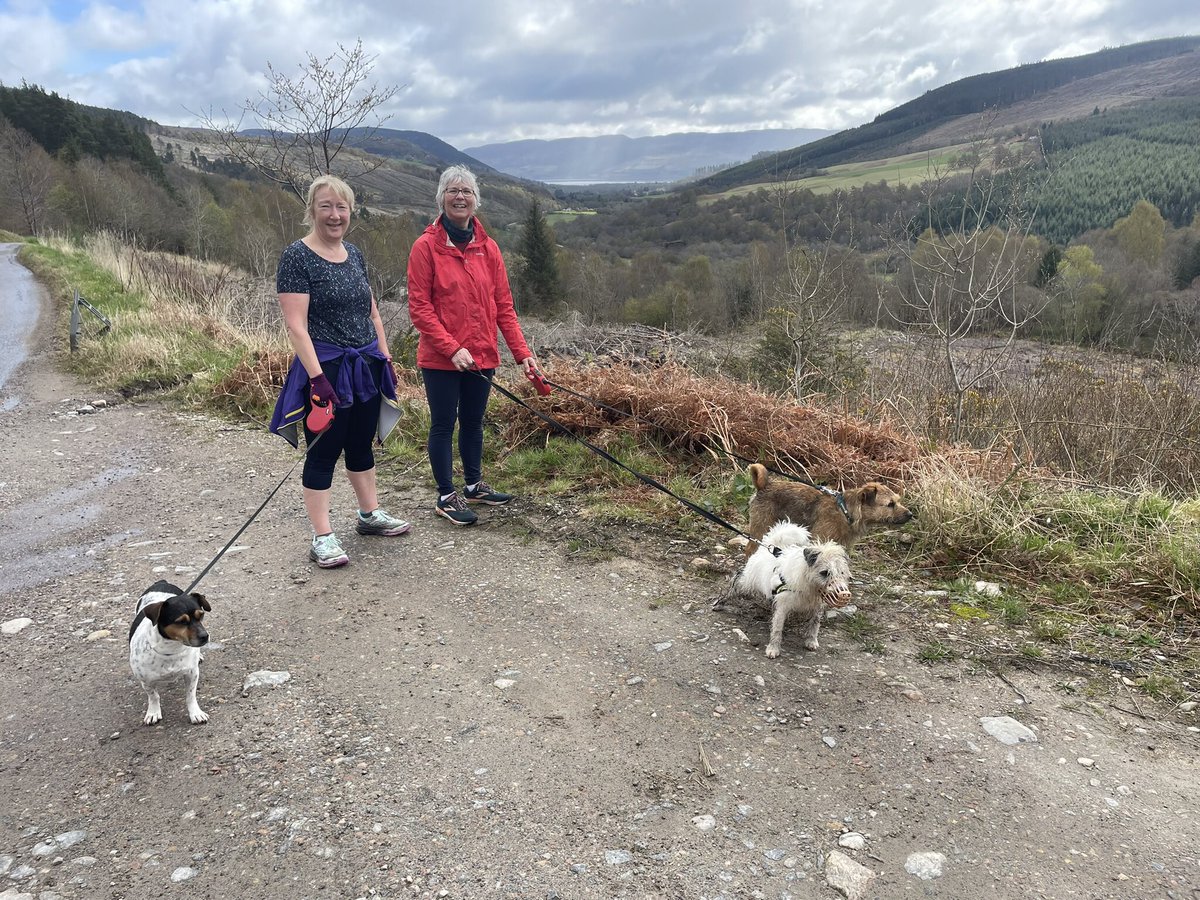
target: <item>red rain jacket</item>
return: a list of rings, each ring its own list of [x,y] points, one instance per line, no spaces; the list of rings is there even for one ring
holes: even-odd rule
[[[467,348],[481,370],[496,368],[500,362],[497,329],[503,334],[508,347],[517,363],[532,356],[519,325],[506,271],[499,247],[487,234],[477,217],[474,224],[474,240],[461,252],[448,237],[438,217],[414,243],[408,260],[407,277],[409,312],[412,323],[419,333],[417,365],[422,368],[455,370],[451,357],[461,348]]]

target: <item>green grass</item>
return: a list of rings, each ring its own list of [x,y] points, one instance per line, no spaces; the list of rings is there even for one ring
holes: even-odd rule
[[[892,187],[913,185],[931,180],[936,175],[955,171],[953,164],[966,148],[965,144],[901,155],[883,159],[837,165],[824,170],[819,174],[793,180],[787,186],[793,189],[805,189],[821,194],[885,182]],[[755,192],[760,189],[777,190],[779,185],[773,182],[739,186],[709,199],[717,199]]]
[[[75,290],[111,320],[111,330],[101,331],[95,318],[85,311],[79,349],[69,356],[66,368],[104,387],[128,394],[177,390],[201,403],[210,399],[211,387],[243,359],[247,348],[229,339],[228,329],[210,326],[199,314],[171,303],[155,305],[142,293],[127,290],[113,274],[94,263],[86,253],[65,251],[41,244],[26,244],[20,251],[20,259],[49,289],[55,301],[55,315],[66,332]]]
[[[597,214],[595,210],[568,210],[551,211],[545,215],[546,222],[552,226],[562,223],[572,221],[582,216],[593,216]]]
[[[840,616],[834,621],[838,629],[860,644],[865,651],[874,655],[882,655],[884,651],[884,646],[880,637],[881,627],[860,611],[847,616]]]
[[[116,315],[138,311],[144,307],[144,297],[129,293],[113,275],[97,266],[84,253],[67,253],[39,244],[28,244],[20,249],[20,260],[43,281],[53,287],[56,296],[61,302],[60,309],[67,313],[75,290],[111,318]]]
[[[1171,676],[1149,675],[1139,681],[1138,686],[1144,693],[1161,701],[1179,702],[1187,695],[1187,691]]]
[[[943,663],[954,660],[958,655],[954,649],[945,643],[935,640],[921,647],[916,655],[919,661],[929,664]]]
[[[1054,644],[1065,644],[1072,628],[1069,621],[1059,617],[1046,616],[1035,621],[1032,626],[1033,635],[1042,641]]]

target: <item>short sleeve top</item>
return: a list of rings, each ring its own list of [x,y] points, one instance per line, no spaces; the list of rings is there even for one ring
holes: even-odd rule
[[[347,258],[344,262],[331,262],[318,255],[301,240],[297,240],[284,249],[277,270],[277,292],[283,293],[307,294],[309,298],[308,317],[309,335],[312,339],[343,347],[362,347],[377,337],[371,317],[371,290],[364,256],[355,245],[346,242]]]

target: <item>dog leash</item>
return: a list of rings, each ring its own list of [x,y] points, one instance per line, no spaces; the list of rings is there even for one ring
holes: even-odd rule
[[[324,427],[319,431],[311,442],[307,442],[305,451],[270,492],[259,506],[249,517],[195,578],[182,593],[186,594],[191,593],[203,578],[231,547],[269,503],[328,430],[328,426],[332,421],[332,404],[326,404],[330,409]],[[325,408],[314,404],[314,408],[319,409]]]
[[[853,518],[846,504],[843,492],[816,483],[811,480],[780,471],[757,461],[749,459],[723,447],[709,444],[711,448],[747,465],[757,463],[764,466],[769,472],[798,483],[814,488],[832,498],[849,523],[853,526]],[[632,413],[616,408],[540,376],[542,382],[567,394],[592,404],[599,408],[653,427],[656,424]]]
[[[497,391],[510,400],[521,406],[556,430],[572,438],[596,454],[628,472],[644,483],[672,497],[685,506],[708,520],[745,538],[750,542],[762,547],[767,547],[776,557],[781,553],[780,548],[773,547],[751,537],[718,515],[681,496],[651,477],[632,468],[601,448],[584,439],[550,416],[535,409],[525,402],[517,395],[476,369],[470,370],[489,382]],[[539,380],[547,385],[553,385],[535,369],[528,377],[537,387]],[[539,389],[539,393],[544,394],[550,392]]]

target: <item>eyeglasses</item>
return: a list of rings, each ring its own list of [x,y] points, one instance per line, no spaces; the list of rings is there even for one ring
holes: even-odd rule
[[[469,188],[447,188],[444,193],[450,196],[457,196],[470,197],[475,195],[475,192]]]

